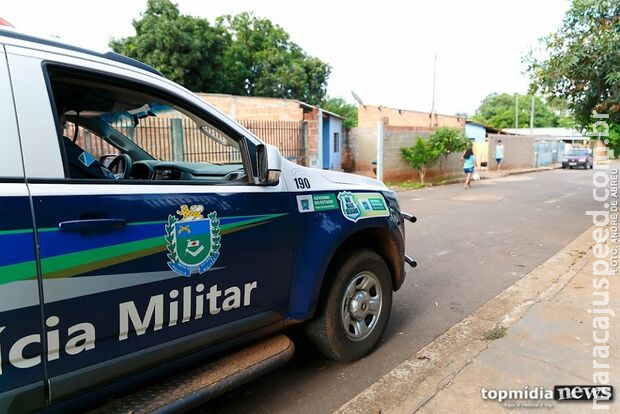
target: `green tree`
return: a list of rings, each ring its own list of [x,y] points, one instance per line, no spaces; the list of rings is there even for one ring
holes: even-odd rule
[[[462,130],[457,128],[445,127],[438,127],[429,137],[429,141],[441,155],[443,159],[443,161],[440,167],[442,170],[450,153],[459,152],[465,150],[469,144],[469,140],[465,136]]]
[[[430,141],[425,140],[418,136],[415,144],[411,147],[405,147],[401,148],[401,155],[403,159],[409,163],[411,167],[417,171],[420,177],[421,183],[424,184],[424,179],[428,168],[436,162],[441,153]]]
[[[223,65],[223,53],[229,46],[230,41],[226,33],[221,28],[210,25],[207,20],[180,14],[177,6],[167,0],[147,0],[147,10],[139,17],[131,22],[137,34],[125,38],[112,40],[109,45],[114,51],[144,62],[157,69],[168,78],[194,91],[221,91],[225,86],[225,80],[221,75],[226,69]]]
[[[339,97],[328,97],[319,105],[324,109],[337,114],[345,118],[343,123],[345,128],[352,128],[357,126],[358,116],[358,110],[357,106],[346,102],[343,98]]]
[[[573,0],[572,5],[565,15],[562,27],[557,31],[542,39],[541,43],[546,52],[544,58],[537,58],[532,50],[525,59],[531,79],[531,90],[538,90],[551,99],[561,99],[565,101],[578,124],[584,127],[594,122],[592,118],[593,111],[609,114],[609,122],[616,124],[620,123],[620,3],[616,0]]]
[[[429,136],[429,140],[432,144],[440,153],[446,155],[450,153],[462,151],[466,149],[470,141],[465,136],[461,129],[449,127],[439,127]]]
[[[256,18],[253,14],[245,12],[237,15],[225,15],[217,18],[217,27],[226,32],[230,37],[231,41],[223,56],[225,64],[229,71],[227,75],[230,83],[230,93],[248,95],[298,99],[313,105],[319,104],[325,98],[328,77],[332,68],[317,58],[309,56],[296,44],[290,40],[290,36],[284,29],[267,19]]]
[[[178,7],[169,0],[147,0],[147,10],[132,23],[136,31],[134,36],[112,40],[110,45],[114,51],[142,61],[158,69],[167,77],[195,91],[297,99],[313,104],[318,104],[325,98],[327,82],[331,69],[329,65],[314,57],[307,55],[298,45],[291,41],[287,32],[267,19],[259,19],[249,13],[219,17],[213,25],[203,18],[180,14]]]
[[[499,129],[515,127],[515,95],[504,93],[500,94],[496,93],[492,93],[484,99],[473,117],[473,120]],[[557,114],[554,109],[543,101],[536,95],[534,101],[535,110],[534,115],[534,127],[556,127],[563,123],[570,123]],[[519,95],[519,128],[529,128],[530,119],[531,95]]]

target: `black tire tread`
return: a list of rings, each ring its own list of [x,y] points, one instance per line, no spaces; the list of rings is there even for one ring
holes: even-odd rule
[[[361,249],[349,252],[329,271],[331,274],[326,275],[327,288],[322,292],[323,297],[320,299],[315,318],[306,324],[306,331],[311,341],[324,355],[333,360],[346,362],[356,360],[364,356],[373,350],[379,342],[387,325],[392,301],[392,285],[390,272],[384,260],[374,251],[367,249]],[[377,275],[382,282],[382,286],[384,306],[378,324],[369,337],[360,342],[354,342],[347,339],[340,324],[339,308],[341,301],[340,290],[346,286],[358,266],[368,266],[369,264],[377,269]]]

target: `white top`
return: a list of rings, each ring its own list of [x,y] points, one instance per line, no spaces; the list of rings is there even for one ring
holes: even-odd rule
[[[504,148],[503,144],[500,144],[496,146],[496,159],[499,159],[504,157]]]

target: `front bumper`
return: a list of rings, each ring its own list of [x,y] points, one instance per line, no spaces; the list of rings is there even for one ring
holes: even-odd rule
[[[563,168],[570,167],[585,167],[587,164],[587,159],[586,161],[570,160],[563,160],[562,162],[562,166]]]

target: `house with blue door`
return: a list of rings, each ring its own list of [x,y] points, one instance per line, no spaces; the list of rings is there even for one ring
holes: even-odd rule
[[[487,133],[486,126],[482,124],[470,120],[466,120],[465,126],[464,133],[466,137],[472,141],[477,142],[485,142],[487,139]]]
[[[207,93],[197,93],[200,97],[218,109],[244,126],[265,142],[279,148],[282,155],[286,158],[301,165],[324,169],[341,170],[343,147],[343,117],[319,107],[297,100],[265,97],[241,96]]]
[[[316,163],[323,169],[336,170],[341,170],[342,155],[343,145],[342,141],[343,137],[343,118],[337,114],[318,108],[318,118],[320,125],[319,129],[320,133],[318,138],[319,142],[319,148],[320,156]]]

